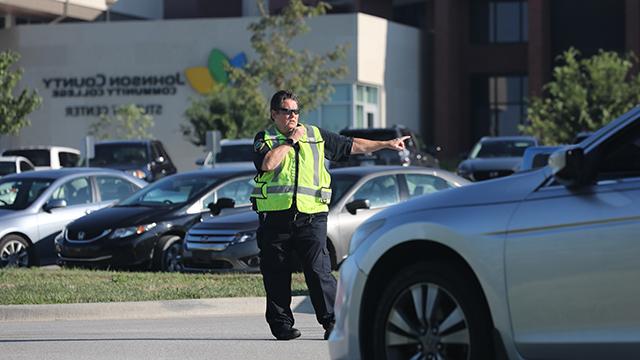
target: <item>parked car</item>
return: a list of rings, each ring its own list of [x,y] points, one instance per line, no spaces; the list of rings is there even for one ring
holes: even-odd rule
[[[80,155],[80,151],[77,149],[69,147],[41,145],[35,146],[25,146],[13,149],[10,149],[3,151],[2,156],[21,156],[27,158],[34,166],[36,170],[51,169],[57,169],[65,167],[74,167],[78,166]]]
[[[152,182],[169,175],[175,174],[177,170],[165,148],[159,140],[118,140],[112,141],[97,142],[94,147],[95,156],[89,160],[90,166],[111,168],[121,170],[146,181]]]
[[[146,185],[144,181],[136,179],[121,172],[107,169],[75,168],[71,169],[44,170],[8,175],[0,179],[0,242],[0,267],[11,266],[28,266],[55,263],[54,238],[66,224],[88,213],[110,205]]]
[[[253,139],[243,138],[245,139],[223,139],[220,143],[220,151],[215,156],[215,167],[244,166],[252,165],[254,153],[253,148]],[[214,157],[211,152],[207,152],[205,158],[196,160],[196,165],[209,168],[214,166]]]
[[[428,198],[414,199],[376,214],[360,226],[352,238],[349,256],[341,267],[336,303],[337,321],[329,340],[331,358],[336,359],[440,358],[445,359],[596,359],[600,358],[635,359],[640,341],[640,316],[637,310],[640,294],[636,285],[639,272],[640,234],[640,107],[636,107],[597,131],[578,145],[563,147],[552,154],[547,167],[432,195]]]
[[[380,150],[373,153],[357,154],[351,155],[347,161],[339,162],[332,162],[331,167],[365,166],[372,165],[391,165],[414,166],[422,166],[439,168],[439,162],[435,155],[441,148],[434,146],[428,148],[423,144],[418,135],[403,126],[396,125],[388,128],[345,129],[339,132],[340,134],[351,137],[356,137],[374,140],[389,140],[404,136],[410,136],[411,138],[405,141],[405,150],[399,151],[387,149]]]
[[[2,176],[34,170],[34,166],[27,158],[20,156],[0,156],[0,176]]]
[[[420,167],[382,166],[331,169],[332,200],[329,208],[327,246],[334,270],[346,255],[350,238],[357,226],[366,219],[387,207],[410,198],[454,187],[466,185],[468,181],[444,170]],[[259,252],[256,240],[256,230],[258,226],[258,216],[252,211],[245,212],[209,219],[192,227],[187,234],[184,241],[182,261],[185,270],[196,271],[204,270],[227,271],[259,271]]]
[[[238,207],[237,212],[250,205],[249,197],[254,187],[255,168],[251,166],[243,169],[205,169],[172,175],[160,180],[137,192],[114,206],[90,214],[69,224],[56,240],[56,249],[59,255],[59,264],[65,265],[93,267],[138,268],[171,271],[179,270],[177,261],[183,237],[187,230],[210,211],[211,204],[218,202],[220,198],[233,199]]]
[[[531,146],[537,146],[538,142],[536,138],[528,136],[505,136],[503,137],[483,137],[475,144],[467,159],[463,161],[458,165],[457,174],[472,181],[479,181],[512,175],[518,168],[525,150]]]

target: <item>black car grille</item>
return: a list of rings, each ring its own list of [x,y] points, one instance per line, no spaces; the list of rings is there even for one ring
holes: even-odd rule
[[[67,230],[67,239],[75,241],[88,241],[95,240],[104,236],[108,234],[112,230],[97,229],[99,230]]]
[[[511,175],[515,171],[511,170],[490,170],[488,171],[477,171],[473,173],[473,180],[478,181],[491,179],[496,178],[503,177]]]

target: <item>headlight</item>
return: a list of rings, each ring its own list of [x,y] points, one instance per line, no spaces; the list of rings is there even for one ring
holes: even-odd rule
[[[353,254],[364,240],[366,240],[373,232],[382,227],[385,222],[385,219],[379,219],[373,221],[367,222],[358,227],[351,239],[349,246],[349,254]]]
[[[131,170],[127,171],[128,173],[137,178],[141,179],[145,179],[147,176],[147,175],[144,171],[137,169],[135,170]]]
[[[119,228],[114,231],[113,232],[110,237],[113,238],[123,238],[134,235],[139,235],[152,229],[156,226],[156,223],[150,223],[152,224],[141,225],[123,228]]]
[[[257,234],[256,236],[256,231],[251,231],[249,232],[244,232],[238,233],[234,239],[231,243],[231,245],[239,244],[242,243],[249,241],[256,240]]]

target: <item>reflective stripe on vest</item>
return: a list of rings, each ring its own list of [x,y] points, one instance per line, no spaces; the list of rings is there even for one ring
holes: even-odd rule
[[[295,196],[297,210],[304,213],[315,213],[328,211],[328,204],[331,197],[330,176],[324,165],[324,142],[318,128],[310,125],[304,125],[307,133],[298,141],[300,154],[299,158],[298,185],[296,194],[294,195],[296,180],[296,165],[295,150],[291,148],[277,168],[272,171],[262,173],[256,177],[256,186],[251,196],[255,201],[258,212],[287,210],[291,207]],[[265,131],[264,139],[267,145],[272,149],[286,141],[286,137],[278,132],[273,126]]]

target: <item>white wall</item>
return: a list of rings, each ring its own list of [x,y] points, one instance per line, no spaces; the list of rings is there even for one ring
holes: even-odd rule
[[[189,99],[199,95],[188,85],[175,86],[175,95],[123,96],[114,94],[94,97],[53,97],[53,78],[94,78],[101,73],[106,77],[116,76],[179,75],[184,79],[184,71],[189,67],[206,66],[209,53],[214,47],[232,56],[243,50],[249,58],[256,56],[251,50],[247,25],[256,18],[229,18],[224,19],[171,20],[167,21],[135,21],[104,23],[71,23],[67,24],[22,26],[0,31],[0,49],[14,49],[23,55],[19,65],[25,70],[21,85],[37,89],[44,100],[42,106],[30,116],[33,125],[22,130],[18,136],[0,136],[0,148],[34,144],[64,145],[80,148],[89,126],[98,116],[72,116],[66,110],[70,108],[104,106],[109,107],[131,103],[162,106],[162,115],[154,114],[155,125],[152,134],[164,143],[180,171],[194,168],[193,162],[203,151],[184,140],[178,126],[185,121],[183,115],[190,103]],[[392,84],[393,94],[399,93],[403,96],[386,96],[387,118],[391,119],[389,111],[393,111],[393,123],[403,123],[417,130],[413,122],[419,118],[415,115],[420,107],[417,101],[418,78],[414,73],[419,66],[412,56],[419,51],[410,47],[417,43],[417,30],[387,24],[384,20],[362,15],[346,14],[325,16],[310,20],[311,32],[295,42],[293,46],[316,53],[323,53],[339,44],[347,42],[352,44],[346,62],[351,71],[344,82],[371,82],[384,88],[385,83]],[[385,37],[379,39],[381,27],[388,29]],[[369,46],[368,51],[361,51],[358,46]],[[376,48],[369,43],[388,44]],[[357,25],[360,20],[371,24],[363,26]],[[377,64],[368,71],[365,64]],[[47,89],[45,79],[50,81]]]

